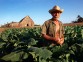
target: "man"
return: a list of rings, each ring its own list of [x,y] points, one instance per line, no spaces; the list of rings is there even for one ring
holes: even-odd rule
[[[55,6],[50,10],[49,11],[49,12],[52,16],[52,18],[44,22],[44,24],[42,26],[42,36],[47,40],[48,44],[53,46],[56,45],[62,45],[64,42],[64,34],[63,36],[64,32],[64,28],[62,22],[58,20],[60,16],[63,11],[64,10],[61,10],[59,6]]]

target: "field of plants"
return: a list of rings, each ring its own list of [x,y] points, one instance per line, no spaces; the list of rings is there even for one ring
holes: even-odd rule
[[[17,62],[83,62],[83,26],[65,26],[65,32],[64,37],[65,35],[65,41],[63,45],[62,46],[56,45],[58,46],[48,46],[44,44],[47,42],[43,37],[42,39],[41,32],[41,28],[39,27],[35,28],[37,27],[33,28],[21,28],[13,29],[9,29],[1,33],[0,34],[0,62],[4,62],[8,61],[13,62],[19,61]]]

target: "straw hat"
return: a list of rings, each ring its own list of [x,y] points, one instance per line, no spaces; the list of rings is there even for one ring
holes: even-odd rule
[[[55,12],[59,12],[62,13],[63,11],[64,10],[59,8],[61,7],[57,6],[54,6],[53,8],[49,10],[49,13]]]

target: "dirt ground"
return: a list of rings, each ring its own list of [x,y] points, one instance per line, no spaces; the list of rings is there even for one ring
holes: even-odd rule
[[[7,29],[5,28],[0,28],[0,33],[4,31],[5,30]]]
[[[81,23],[65,23],[64,26],[73,26],[78,25],[79,26],[83,26],[83,22]]]

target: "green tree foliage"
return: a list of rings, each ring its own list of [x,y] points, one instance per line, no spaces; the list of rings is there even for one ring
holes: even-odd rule
[[[82,18],[79,14],[77,17],[77,20],[71,22],[74,23],[78,23],[83,22],[83,16]]]

